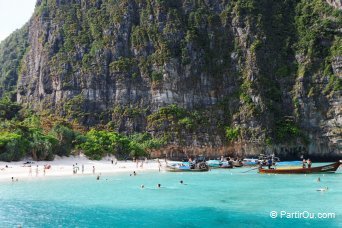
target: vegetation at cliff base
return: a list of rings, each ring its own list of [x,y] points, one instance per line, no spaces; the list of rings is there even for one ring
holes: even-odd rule
[[[92,129],[85,133],[74,130],[72,125],[63,119],[59,119],[48,123],[47,126],[43,126],[44,121],[42,121],[41,117],[32,112],[24,112],[20,105],[11,101],[7,98],[3,98],[0,102],[0,160],[5,161],[17,161],[26,156],[30,156],[35,160],[53,160],[55,155],[62,156],[68,156],[80,150],[84,152],[90,159],[98,160],[108,154],[112,154],[120,158],[148,156],[149,150],[159,148],[165,145],[165,140],[152,137],[149,133],[135,134],[128,136],[112,131]]]

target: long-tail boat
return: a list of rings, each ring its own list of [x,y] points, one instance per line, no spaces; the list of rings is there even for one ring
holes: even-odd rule
[[[259,173],[264,174],[300,174],[319,173],[334,172],[338,169],[341,164],[341,161],[340,161],[327,165],[317,167],[305,168],[287,168],[281,169],[283,168],[273,169],[269,169],[259,168]]]
[[[166,166],[166,171],[173,172],[204,172],[209,171],[209,166],[204,162],[199,162],[201,163],[193,164],[189,164],[179,163],[171,164]]]

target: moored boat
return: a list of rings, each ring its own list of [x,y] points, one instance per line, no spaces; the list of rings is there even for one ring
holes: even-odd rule
[[[319,173],[334,172],[338,169],[341,164],[341,162],[340,161],[327,165],[317,167],[305,168],[286,168],[282,169],[282,168],[273,169],[269,169],[259,168],[259,173],[264,174],[300,174]]]
[[[206,164],[211,168],[233,168],[232,162],[228,161],[214,160],[210,160],[206,161]]]
[[[209,171],[209,167],[205,162],[201,162],[196,164],[191,164],[187,165],[182,163],[171,164],[166,166],[166,171],[173,172],[202,172]]]
[[[243,165],[243,163],[239,160],[234,161],[232,163],[233,167],[242,167]]]
[[[255,166],[259,164],[259,159],[249,158],[244,158],[242,162],[244,166]]]

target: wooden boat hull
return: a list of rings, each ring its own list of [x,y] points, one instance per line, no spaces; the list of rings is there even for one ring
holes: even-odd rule
[[[338,162],[323,166],[318,167],[306,168],[299,168],[279,169],[267,169],[259,168],[259,173],[264,174],[302,174],[317,173],[321,173],[334,172],[338,169],[341,164],[339,161]]]

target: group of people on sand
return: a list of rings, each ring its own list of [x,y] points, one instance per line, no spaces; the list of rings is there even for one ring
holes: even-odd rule
[[[11,168],[13,167],[8,167],[8,165],[5,165],[5,168],[0,168],[1,171],[5,171],[7,168]]]
[[[78,170],[79,170],[78,163],[74,164],[73,165],[73,174],[77,174]],[[82,171],[82,173],[83,173],[83,172]]]
[[[133,162],[137,163],[136,164],[136,168],[141,167],[139,168],[143,168],[144,163],[148,163],[146,162],[148,161],[146,157],[144,159],[140,159],[133,157]],[[140,166],[139,164],[140,162]]]

